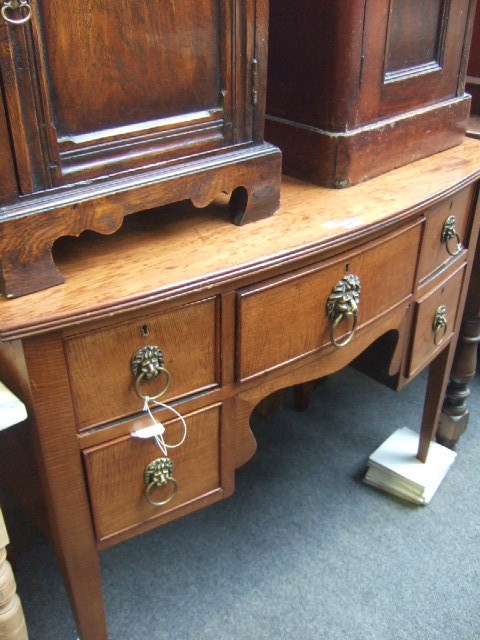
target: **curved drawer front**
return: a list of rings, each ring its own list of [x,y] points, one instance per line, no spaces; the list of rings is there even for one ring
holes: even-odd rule
[[[145,470],[151,462],[165,456],[152,439],[144,440],[135,438],[130,435],[87,449],[83,453],[96,534],[99,541],[154,520],[156,526],[228,496],[233,489],[233,467],[228,465],[225,453],[228,449],[225,431],[230,426],[222,418],[222,405],[214,405],[185,416],[187,427],[187,437],[181,446],[166,452],[173,465],[171,475],[177,483],[175,493],[173,481],[169,481],[162,487],[154,487],[149,496],[155,502],[165,501],[174,493],[173,497],[164,505],[156,506],[149,503],[146,497],[148,485],[145,480]],[[178,443],[183,437],[183,428],[178,418],[165,423],[165,443]],[[132,424],[132,430],[146,426],[145,421]]]
[[[329,263],[306,268],[278,278],[238,291],[238,305],[237,340],[238,346],[237,379],[243,380],[255,376],[312,352],[330,343],[330,324],[327,314],[327,301],[335,285],[348,273],[360,277],[361,288],[358,309],[358,328],[391,309],[412,293],[421,228],[420,222],[408,228],[342,255]],[[342,333],[351,330],[347,321],[342,321],[336,329],[339,339],[343,340]]]
[[[425,213],[426,223],[419,263],[419,280],[421,281],[450,260],[456,252],[460,250],[459,243],[463,246],[468,246],[468,224],[474,193],[475,185],[470,185]]]
[[[458,302],[465,269],[465,264],[456,272],[431,291],[421,298],[416,304],[413,342],[408,374],[410,376],[414,375],[433,358],[451,336],[453,332],[456,319]]]
[[[78,428],[82,430],[98,424],[105,423],[142,410],[142,402],[135,392],[135,380],[130,364],[132,356],[145,345],[155,345],[161,349],[164,359],[164,366],[171,374],[171,384],[162,401],[184,396],[219,384],[219,305],[215,297],[196,303],[188,304],[173,310],[151,315],[139,316],[132,320],[67,338],[64,341],[73,399]],[[155,396],[165,385],[165,374],[160,374],[156,379],[141,382],[139,389],[143,395]]]

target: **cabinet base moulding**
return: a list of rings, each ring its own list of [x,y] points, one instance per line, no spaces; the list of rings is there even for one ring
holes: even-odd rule
[[[281,148],[283,155],[283,171],[288,175],[317,184],[335,188],[349,187],[414,161],[462,143],[465,135],[470,108],[471,97],[467,95],[427,107],[345,131],[329,131],[285,119],[267,115],[265,133],[267,139]]]
[[[79,236],[85,229],[104,234],[112,234],[121,227],[125,216],[143,210],[187,199],[191,200],[195,206],[202,208],[209,204],[221,193],[231,193],[229,205],[232,222],[238,226],[273,215],[280,205],[281,152],[267,142],[192,162],[107,181],[98,181],[29,197],[17,203],[0,207],[0,289],[7,298],[13,298],[63,283],[64,278],[55,265],[52,253],[53,242],[64,235]]]

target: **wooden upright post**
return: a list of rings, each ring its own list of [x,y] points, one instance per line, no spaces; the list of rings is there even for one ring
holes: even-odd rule
[[[10,563],[6,559],[6,547],[9,543],[9,539],[1,510],[0,511],[0,640],[28,640],[28,635],[21,603],[16,591],[16,584]]]

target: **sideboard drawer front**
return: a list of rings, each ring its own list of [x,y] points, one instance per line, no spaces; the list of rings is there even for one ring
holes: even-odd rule
[[[132,320],[65,339],[65,347],[77,425],[80,430],[138,412],[142,410],[142,402],[135,392],[135,381],[130,365],[131,357],[144,345],[157,345],[164,354],[164,366],[171,375],[171,384],[162,401],[181,397],[219,384],[219,302],[215,297],[196,303],[188,304],[173,310],[151,315],[140,316]],[[142,394],[152,396],[160,392],[167,378],[161,373],[157,378],[139,385]]]
[[[144,440],[127,435],[110,442],[87,449],[83,452],[96,535],[100,541],[153,520],[158,525],[217,501],[230,494],[233,489],[233,468],[228,467],[225,453],[228,448],[225,431],[232,427],[222,420],[222,405],[213,405],[197,412],[186,415],[187,437],[180,447],[168,450],[168,456],[173,463],[172,475],[179,485],[173,498],[163,506],[152,506],[145,497],[147,486],[144,479],[145,469],[151,461],[165,456],[152,439]],[[184,429],[179,419],[164,422],[165,428],[164,440],[168,445],[181,441]],[[169,496],[173,489],[173,484],[169,482],[163,487],[154,489],[150,495],[153,501],[160,502]],[[144,421],[132,426],[132,430],[146,426]]]
[[[448,251],[455,252],[459,239],[463,247],[469,243],[467,237],[469,216],[472,206],[472,200],[474,193],[474,185],[470,185],[426,212],[426,223],[419,263],[419,280],[421,281],[452,258]],[[454,229],[459,238],[453,237],[448,243],[442,241],[442,233],[446,222],[452,215],[454,219]]]
[[[412,293],[421,225],[416,224],[406,229],[337,258],[333,263],[309,267],[238,292],[238,341],[237,378],[243,380],[252,377],[313,352],[330,343],[330,328],[327,312],[327,300],[334,286],[348,273],[356,275],[360,278],[361,290],[358,312],[358,326],[360,327],[389,310]],[[336,331],[340,339],[342,330],[348,331],[347,322],[342,322]],[[401,263],[402,269],[395,268]]]
[[[415,313],[414,335],[408,375],[414,375],[426,364],[430,361],[452,335],[455,323],[459,298],[465,269],[464,264],[455,273],[426,295],[417,302]],[[440,329],[437,336],[437,344],[435,344],[434,319],[437,312],[443,305],[445,308],[446,330]]]

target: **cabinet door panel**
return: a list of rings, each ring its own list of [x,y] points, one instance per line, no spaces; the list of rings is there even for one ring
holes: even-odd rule
[[[30,28],[38,75],[31,74],[31,84],[37,85],[43,108],[37,110],[37,116],[47,134],[48,168],[52,183],[58,185],[162,163],[171,163],[187,156],[218,150],[233,143],[251,140],[251,131],[246,134],[243,119],[251,118],[243,108],[241,114],[235,111],[234,97],[238,94],[239,74],[246,80],[246,61],[252,55],[252,43],[247,43],[247,21],[251,20],[253,0],[153,0],[141,3],[131,0],[87,0],[82,3],[68,3],[58,0],[42,3],[32,0],[33,13]]]
[[[443,41],[442,27],[446,4],[446,0],[422,0],[421,20],[419,20],[416,11],[418,0],[394,0],[391,6],[387,39],[385,62],[385,71],[387,76],[406,69],[428,64],[441,64]]]
[[[471,4],[469,0],[368,0],[366,11],[363,54],[364,60],[360,101],[362,122],[366,122],[398,114],[406,110],[430,105],[457,96],[460,70],[463,63],[463,46],[468,15]]]

